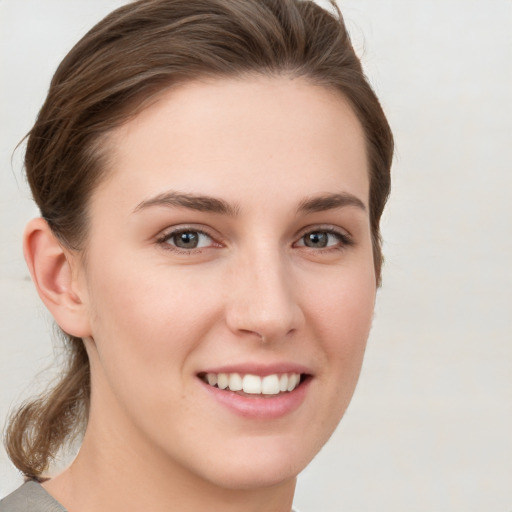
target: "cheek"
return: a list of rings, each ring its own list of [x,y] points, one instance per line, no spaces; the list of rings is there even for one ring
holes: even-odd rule
[[[179,410],[182,415],[191,407],[188,375],[194,358],[190,357],[205,338],[216,314],[215,308],[218,301],[209,290],[201,288],[201,282],[191,277],[185,272],[174,272],[170,269],[161,267],[156,270],[147,270],[148,265],[139,265],[133,259],[129,267],[142,269],[147,268],[144,272],[131,272],[128,266],[104,265],[91,279],[91,301],[94,305],[92,326],[95,346],[91,363],[93,381],[97,387],[96,404],[99,410],[108,410],[110,417],[127,418],[142,431],[166,438],[154,425],[160,425],[175,428],[175,413]]]
[[[91,283],[90,296],[92,329],[98,352],[105,366],[114,365],[119,372],[146,377],[151,374],[154,385],[158,385],[154,377],[163,374],[170,376],[170,362],[174,365],[174,372],[187,353],[193,350],[206,330],[207,320],[214,314],[215,302],[209,290],[202,289],[200,280],[189,277],[185,271],[177,275],[169,269],[149,267],[147,263],[139,265],[132,260],[131,265],[103,265],[88,279]]]
[[[376,290],[374,273],[363,267],[356,272],[347,273],[341,272],[338,278],[334,277],[326,282],[321,289],[317,289],[309,295],[309,300],[315,312],[316,324],[323,332],[329,351],[341,356],[349,354],[363,345],[363,350],[371,325],[375,303]]]
[[[351,268],[350,272],[345,268],[321,282],[322,286],[309,290],[307,305],[304,309],[309,311],[307,341],[317,339],[317,373],[313,381],[316,412],[314,423],[308,418],[313,454],[319,451],[335,430],[350,403],[359,377],[367,340],[372,322],[376,290],[373,267],[366,265],[359,265]]]
[[[312,318],[311,323],[316,331],[317,339],[321,340],[323,361],[321,365],[323,369],[321,379],[329,393],[325,394],[326,404],[337,404],[332,410],[336,423],[349,403],[358,380],[368,337],[373,317],[376,290],[374,272],[363,266],[357,272],[341,273],[337,279],[332,279],[324,284],[323,289],[310,294],[311,314]]]

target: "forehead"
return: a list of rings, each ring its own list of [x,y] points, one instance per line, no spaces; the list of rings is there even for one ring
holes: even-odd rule
[[[216,195],[237,196],[255,199],[262,196],[279,201],[284,190],[290,196],[303,194],[309,188],[313,192],[348,192],[358,196],[367,204],[369,186],[364,134],[360,123],[341,93],[309,82],[301,78],[259,76],[241,79],[221,79],[191,82],[168,89],[159,94],[149,107],[115,130],[108,139],[110,168],[106,186],[115,181],[117,190],[124,193],[116,199],[138,204],[142,197],[161,193],[165,188]]]

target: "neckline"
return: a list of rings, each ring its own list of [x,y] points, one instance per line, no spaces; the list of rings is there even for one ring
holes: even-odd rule
[[[41,485],[43,481],[33,480],[29,480],[22,485],[23,490],[28,490],[30,497],[34,498],[40,504],[41,502],[48,507],[52,507],[50,510],[53,512],[68,512],[52,495],[47,492],[45,488]],[[294,507],[292,507],[291,512],[300,512]]]
[[[24,484],[24,488],[26,486],[40,499],[46,504],[55,507],[59,507],[59,512],[66,512],[66,510],[61,503],[60,503],[42,486],[42,482],[35,480],[29,480]]]

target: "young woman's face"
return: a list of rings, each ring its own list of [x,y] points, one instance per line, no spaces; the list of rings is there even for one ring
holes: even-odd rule
[[[154,104],[112,134],[108,142],[111,154],[107,178],[93,194],[90,205],[90,227],[85,264],[76,272],[80,297],[87,309],[90,334],[87,345],[91,360],[93,393],[89,429],[104,438],[107,454],[119,447],[138,457],[137,464],[173,468],[223,487],[247,489],[279,483],[293,478],[315,455],[335,429],[349,402],[358,378],[371,322],[376,289],[368,208],[369,185],[364,136],[358,120],[340,94],[299,79],[262,77],[190,83],[164,92]]]

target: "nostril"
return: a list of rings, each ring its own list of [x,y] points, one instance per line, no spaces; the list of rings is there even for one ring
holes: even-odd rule
[[[265,343],[266,339],[266,337],[262,334],[257,332],[256,334],[259,336],[262,343]]]

